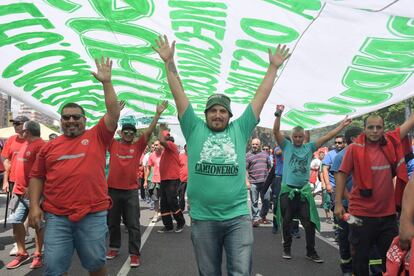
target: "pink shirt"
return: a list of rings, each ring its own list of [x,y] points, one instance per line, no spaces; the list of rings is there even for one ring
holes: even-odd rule
[[[157,155],[155,151],[151,153],[148,162],[148,166],[154,167],[153,168],[153,173],[152,182],[155,183],[159,183],[161,182],[160,171],[160,162],[162,154]]]

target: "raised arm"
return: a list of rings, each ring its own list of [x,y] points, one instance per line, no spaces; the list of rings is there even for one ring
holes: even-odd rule
[[[255,115],[256,119],[259,119],[261,111],[262,111],[264,104],[268,98],[272,89],[276,76],[277,71],[279,68],[290,55],[289,50],[284,44],[282,47],[279,44],[274,55],[271,49],[268,49],[269,61],[269,66],[266,73],[251,102],[252,108]]]
[[[412,113],[408,119],[400,126],[400,136],[402,140],[414,126],[414,113]]]
[[[175,41],[172,42],[171,47],[169,44],[168,39],[166,35],[162,36],[164,37],[160,36],[158,40],[156,40],[157,48],[153,47],[153,48],[159,55],[165,64],[167,75],[167,80],[175,102],[177,108],[178,116],[181,117],[189,105],[189,101],[184,91],[181,80],[178,73],[174,60],[175,45]]]
[[[156,112],[151,123],[144,133],[143,134],[145,138],[146,141],[148,141],[157,124],[158,121],[163,111],[167,108],[168,104],[168,101],[164,100],[160,105],[157,105],[156,110]]]
[[[119,105],[117,101],[117,96],[113,87],[111,77],[112,65],[112,61],[107,57],[106,62],[102,56],[100,63],[96,58],[95,61],[97,69],[97,72],[92,72],[93,76],[102,83],[104,91],[104,95],[106,108],[106,114],[104,115],[104,119],[106,127],[111,131],[115,131],[117,128],[117,124],[120,114],[120,109]]]
[[[338,134],[347,126],[352,123],[352,119],[349,119],[347,115],[345,118],[337,127],[326,134],[318,139],[315,143],[317,148],[321,147],[322,145],[328,141],[333,138]]]
[[[281,116],[284,110],[284,105],[277,105],[275,115],[275,119],[273,129],[273,133],[277,143],[280,147],[283,145],[284,137],[280,131],[280,124]]]

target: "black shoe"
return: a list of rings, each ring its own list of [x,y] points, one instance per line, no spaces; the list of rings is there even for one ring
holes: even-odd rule
[[[184,227],[184,225],[177,225],[175,231],[177,233],[181,233],[183,231]]]
[[[320,258],[316,252],[315,252],[311,254],[307,254],[306,257],[307,258],[310,260],[311,260],[317,263],[323,263],[324,261],[324,260]]]
[[[282,254],[282,258],[287,259],[291,259],[292,257],[291,258],[291,253],[290,249],[284,249]]]
[[[173,229],[168,229],[165,227],[164,227],[156,232],[161,233],[169,233],[173,232]]]

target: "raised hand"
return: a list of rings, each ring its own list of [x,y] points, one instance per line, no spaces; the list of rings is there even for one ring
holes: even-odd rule
[[[123,110],[126,104],[127,103],[123,100],[122,100],[118,102],[120,111]]]
[[[276,111],[274,115],[277,117],[280,117],[282,114],[284,110],[285,106],[283,105],[276,105]]]
[[[155,41],[157,45],[157,48],[153,47],[152,47],[159,55],[164,62],[165,62],[173,58],[174,57],[175,47],[175,41],[172,42],[171,47],[169,44],[168,39],[166,35],[162,36],[160,35],[158,40]]]
[[[278,45],[274,54],[272,54],[272,50],[270,49],[268,49],[269,57],[269,62],[270,64],[276,66],[278,69],[284,62],[284,61],[290,57],[289,48],[288,49],[285,44],[281,48],[281,45]]]
[[[279,111],[281,114],[284,110],[285,106],[283,105],[276,105],[276,111]]]
[[[350,117],[349,119],[347,115],[345,118],[340,124],[341,127],[344,128],[351,124],[352,123],[352,119]]]
[[[161,114],[167,107],[168,106],[168,102],[169,101],[165,100],[160,104],[157,104],[156,111],[157,114]]]
[[[106,62],[104,58],[105,57],[101,57],[101,61],[99,63],[98,59],[95,59],[96,66],[97,68],[97,72],[91,72],[94,77],[99,81],[102,83],[107,83],[111,82],[111,81],[112,61],[108,58],[107,57]]]

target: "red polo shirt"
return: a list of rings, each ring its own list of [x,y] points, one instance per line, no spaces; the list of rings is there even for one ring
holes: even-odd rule
[[[103,117],[97,125],[77,137],[66,137],[64,134],[49,142],[41,149],[33,167],[30,176],[44,180],[44,186],[43,193],[44,199],[42,206],[45,211],[57,215],[66,215],[72,221],[78,221],[88,214],[97,212],[109,209],[112,204],[107,192],[107,185],[104,172],[106,159],[106,153],[115,132],[107,129]]]
[[[137,171],[139,167],[140,159],[146,147],[147,142],[143,134],[136,143],[130,144],[123,143],[120,141],[113,140],[110,146],[109,150],[110,154],[110,158],[108,180],[108,187],[116,189],[129,190],[138,189],[137,175]]]

